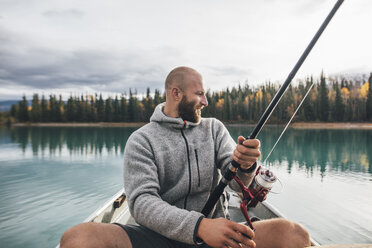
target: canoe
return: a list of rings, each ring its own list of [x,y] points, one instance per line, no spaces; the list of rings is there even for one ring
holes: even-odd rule
[[[130,214],[127,203],[125,194],[123,189],[115,194],[111,199],[104,204],[87,218],[84,222],[109,223],[135,224],[135,220],[133,218]],[[249,216],[253,217],[254,216],[260,218],[258,219],[284,218],[282,214],[270,204],[266,202],[258,204],[255,208],[249,209]],[[238,195],[233,191],[229,191],[230,195],[229,204],[229,211],[231,219],[237,222],[244,222],[244,218],[240,210],[240,199]],[[317,245],[318,247],[319,243],[312,239],[312,245]]]
[[[135,220],[134,220],[129,211],[125,193],[123,189],[121,189],[109,200],[90,215],[84,222],[107,223],[136,224]],[[256,207],[249,209],[249,216],[251,217],[255,216],[261,219],[282,218],[286,218],[276,208],[267,202],[261,202],[263,203],[258,203]],[[230,195],[229,204],[229,211],[231,219],[237,222],[244,222],[244,218],[241,212],[239,207],[240,203],[240,199],[238,195],[233,191],[229,191]],[[320,246],[320,244],[311,238],[312,247],[325,248],[372,248],[372,244],[358,244],[336,245],[330,245]],[[59,248],[59,245],[56,247]]]

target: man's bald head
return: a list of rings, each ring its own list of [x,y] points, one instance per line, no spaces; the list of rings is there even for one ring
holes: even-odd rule
[[[201,78],[201,74],[199,73],[195,70],[191,68],[183,66],[174,69],[169,73],[166,79],[165,84],[165,88],[167,95],[173,87],[177,87],[182,91],[186,89],[188,85],[189,79],[194,76],[195,77],[196,76]]]
[[[183,67],[178,67],[172,70],[167,77],[165,82],[166,96],[166,101],[164,106],[163,111],[167,116],[176,118],[180,117],[184,120],[194,122],[198,122],[201,117],[201,109],[209,104],[206,97],[201,74],[195,70],[191,68],[182,66]]]

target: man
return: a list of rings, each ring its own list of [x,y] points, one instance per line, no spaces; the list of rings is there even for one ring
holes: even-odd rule
[[[166,102],[157,106],[148,124],[134,132],[127,142],[124,154],[124,184],[131,213],[140,226],[128,225],[84,223],[67,230],[61,240],[61,247],[189,247],[197,245],[204,247],[287,247],[285,248],[310,246],[309,235],[301,226],[283,219],[260,221],[254,222],[255,232],[245,225],[227,220],[222,197],[210,215],[206,217],[200,213],[211,192],[217,184],[221,173],[225,171],[233,159],[242,166],[236,173],[246,185],[250,183],[256,170],[252,166],[260,155],[259,149],[260,143],[257,139],[246,140],[241,135],[238,139],[238,145],[232,140],[227,130],[221,122],[213,118],[201,118],[201,110],[208,105],[201,75],[193,69],[186,67],[178,67],[171,71],[165,82]],[[233,181],[229,187],[239,190]]]

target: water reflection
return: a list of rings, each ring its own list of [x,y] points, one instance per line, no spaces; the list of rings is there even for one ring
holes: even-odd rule
[[[371,151],[372,145],[372,131],[368,130],[312,130],[288,129],[279,142],[275,149],[267,160],[267,164],[271,166],[278,163],[283,164],[287,163],[287,169],[290,174],[294,166],[307,170],[311,175],[315,168],[319,168],[322,176],[324,176],[327,170],[339,171],[368,172],[372,174],[372,155]],[[275,143],[281,132],[283,127],[265,127],[259,135],[261,142],[262,161],[264,160]],[[229,127],[230,132],[234,138],[241,134],[249,134],[250,130],[246,130],[249,128],[237,127]]]
[[[18,144],[24,153],[29,145],[31,146],[34,156],[48,152],[52,154],[60,153],[65,146],[70,153],[91,154],[101,154],[105,150],[110,153],[121,154],[123,153],[126,142],[132,132],[136,130],[136,128],[118,128],[80,127],[74,128],[70,127],[19,127],[15,128],[11,128],[10,133],[11,141]]]
[[[315,168],[320,170],[322,177],[326,174],[327,170],[341,171],[368,172],[372,174],[372,155],[371,151],[372,143],[372,131],[368,130],[310,130],[288,129],[267,161],[268,165],[271,166],[278,163],[283,164],[287,163],[287,170],[290,174],[293,167],[296,166],[307,171],[311,175]],[[10,136],[11,142],[19,144],[24,153],[30,145],[35,156],[48,152],[51,155],[62,152],[62,148],[66,147],[70,154],[100,154],[104,151],[117,154],[122,154],[127,140],[130,135],[137,128],[125,128],[111,127],[113,128],[87,127],[19,127],[15,128],[10,128]],[[262,145],[262,160],[264,160],[282,131],[282,127],[265,127],[259,135]],[[251,131],[252,127],[240,126],[242,127],[230,126],[228,128],[232,136],[236,139],[238,135],[248,135]]]
[[[8,247],[48,247],[55,246],[64,231],[69,227],[81,222],[101,204],[122,187],[122,168],[124,147],[129,136],[137,128],[61,127],[17,127],[9,128],[0,127],[0,200],[0,244],[4,244]],[[314,238],[323,244],[340,243],[370,243],[372,235],[371,217],[372,181],[372,131],[364,130],[305,130],[289,129],[285,134],[268,160],[269,165],[285,185],[285,189],[280,195],[270,194],[268,200],[289,218],[306,226]],[[264,160],[280,134],[282,127],[265,127],[258,137],[262,143],[262,160]],[[229,130],[234,139],[239,135],[248,135],[254,127],[243,127],[229,126]],[[346,233],[337,230],[351,230]]]

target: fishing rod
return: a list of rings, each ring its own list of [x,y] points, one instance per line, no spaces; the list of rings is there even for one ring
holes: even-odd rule
[[[276,181],[280,182],[281,186],[282,186],[281,190],[283,189],[283,185],[279,179],[269,170],[264,170],[261,166],[256,170],[256,174],[248,188],[244,185],[242,181],[235,175],[233,178],[237,183],[240,187],[242,192],[242,197],[240,207],[247,224],[252,230],[255,230],[251,220],[248,213],[248,208],[254,208],[260,202],[264,201],[271,190],[273,186]],[[291,122],[302,105],[310,92],[315,83],[313,82],[308,89],[302,100],[295,111],[285,127],[274,145],[266,158],[263,163],[264,165],[268,159],[288,127]],[[276,194],[281,193],[279,192],[275,192]]]
[[[246,139],[255,139],[260,132],[263,127],[275,108],[294,77],[312,49],[319,38],[343,2],[345,0],[338,0],[314,36],[307,47],[281,87],[280,88],[268,106],[250,135]],[[216,203],[224,191],[225,188],[228,184],[234,177],[237,171],[240,167],[240,164],[233,160],[217,186],[211,194],[208,199],[202,211],[203,216],[208,216],[214,207]],[[257,163],[255,163],[245,172],[252,172],[257,168]]]
[[[308,89],[302,100],[299,104],[294,113],[286,125],[282,132],[278,138],[276,142],[272,148],[263,162],[263,164],[266,164],[267,159],[268,159],[278,143],[285,132],[293,119],[298,111],[302,105],[313,87],[315,83],[316,82],[313,82]]]

